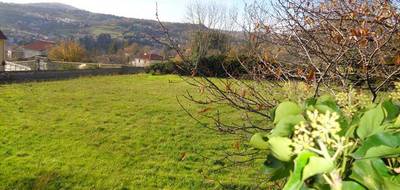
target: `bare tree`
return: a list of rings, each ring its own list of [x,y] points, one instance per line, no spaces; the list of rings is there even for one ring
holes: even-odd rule
[[[299,57],[302,57],[304,62],[315,71],[317,75],[315,95],[318,95],[321,84],[327,84],[331,81],[338,81],[344,86],[357,85],[364,81],[372,95],[372,99],[376,100],[377,94],[400,70],[388,67],[385,63],[385,58],[386,54],[393,46],[394,39],[398,38],[399,30],[399,15],[396,6],[390,1],[383,0],[361,1],[345,1],[323,0],[319,1],[301,0],[278,0],[275,5],[276,21],[280,23],[280,30],[278,35],[273,35],[276,37],[275,42],[284,42],[288,49],[297,50],[303,50],[303,54],[295,54]]]
[[[273,116],[270,111],[280,100],[292,98],[285,93],[285,86],[287,82],[300,80],[305,83],[305,96],[319,96],[322,90],[331,90],[339,87],[345,90],[350,86],[368,89],[371,94],[371,99],[375,101],[380,91],[388,86],[400,72],[400,52],[398,42],[400,38],[399,31],[399,18],[398,1],[378,0],[278,0],[274,1],[262,0],[255,0],[245,5],[242,15],[238,16],[239,11],[226,12],[227,8],[221,8],[215,3],[202,4],[199,0],[188,6],[188,20],[199,27],[193,33],[200,32],[205,35],[197,43],[199,53],[195,56],[189,56],[180,44],[170,37],[168,30],[160,20],[159,23],[166,38],[160,42],[175,50],[185,64],[190,66],[181,69],[187,69],[188,73],[192,73],[192,77],[182,77],[186,82],[198,89],[198,93],[188,91],[184,98],[190,101],[204,106],[204,110],[194,113],[187,110],[182,106],[187,112],[191,116],[204,126],[208,127],[207,123],[202,122],[202,117],[214,122],[216,126],[211,128],[223,133],[234,134],[247,139],[251,133],[270,131],[270,123]],[[240,75],[234,75],[225,68],[228,78],[210,78],[198,68],[201,57],[208,54],[210,37],[213,33],[228,34],[238,39],[231,49],[235,49],[234,58],[240,63],[239,67],[245,72]],[[238,122],[231,121],[232,113],[218,109],[225,106],[231,108],[241,114],[242,121]],[[243,151],[233,155],[249,156],[255,153]],[[292,91],[297,88],[290,87]]]
[[[233,56],[239,63],[239,66],[245,71],[243,75],[235,75],[228,72],[227,68],[223,68],[228,76],[227,78],[210,78],[202,70],[198,68],[201,58],[209,53],[211,40],[213,36],[221,37],[227,35],[243,38],[239,41],[245,41],[241,32],[236,31],[242,27],[238,17],[238,12],[234,9],[230,9],[215,3],[207,4],[198,1],[188,6],[188,20],[197,26],[195,30],[191,32],[191,35],[197,35],[201,34],[201,39],[196,41],[199,53],[193,56],[187,52],[184,45],[179,43],[171,38],[168,29],[159,19],[159,23],[166,37],[165,40],[158,39],[159,42],[175,50],[183,62],[183,64],[178,66],[187,73],[191,73],[191,77],[182,77],[186,82],[199,91],[195,92],[188,90],[183,99],[178,96],[178,101],[186,112],[194,119],[198,121],[201,125],[225,134],[232,134],[238,144],[235,144],[235,151],[224,151],[218,159],[228,163],[223,168],[231,166],[235,166],[254,162],[257,158],[251,155],[256,155],[257,150],[238,148],[244,146],[241,142],[246,142],[249,136],[258,131],[267,131],[271,130],[267,124],[271,117],[269,109],[275,106],[278,101],[274,89],[281,85],[276,81],[270,82],[265,80],[267,76],[265,67],[269,65],[263,58],[249,52],[244,56],[239,52]],[[203,109],[194,113],[185,107],[185,101],[202,105]],[[254,51],[256,47],[249,48],[244,45],[240,50],[246,51],[250,50]],[[230,119],[234,117],[240,118],[240,121]],[[206,124],[211,121],[215,124],[213,126]],[[280,79],[280,77],[274,75],[273,78]],[[231,44],[238,42],[227,42]],[[228,12],[225,10],[232,10]]]

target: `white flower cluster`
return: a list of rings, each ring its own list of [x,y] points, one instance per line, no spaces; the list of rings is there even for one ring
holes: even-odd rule
[[[351,117],[361,108],[365,107],[369,101],[367,96],[366,95],[362,93],[357,93],[352,87],[351,89],[350,87],[349,92],[343,92],[337,93],[335,97],[337,102],[342,108],[342,110],[346,116]]]
[[[328,111],[323,115],[316,110],[312,112],[307,110],[308,122],[303,122],[295,126],[294,136],[292,145],[296,154],[297,154],[304,150],[310,150],[316,152],[318,152],[315,144],[322,143],[331,149],[337,149],[342,148],[345,142],[345,138],[338,135],[341,129],[339,124],[337,120],[339,119],[339,115],[334,112],[332,113]]]
[[[395,91],[390,93],[390,97],[394,100],[400,100],[400,82],[396,82],[395,85]]]
[[[284,98],[285,99],[286,99],[294,101],[303,101],[305,100],[312,95],[313,89],[312,91],[311,86],[306,83],[302,82],[290,82],[290,81],[284,83],[281,89],[281,91],[276,91],[279,92],[279,93],[277,97],[282,97],[283,94]]]

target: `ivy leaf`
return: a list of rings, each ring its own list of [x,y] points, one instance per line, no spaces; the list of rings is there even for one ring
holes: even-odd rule
[[[261,133],[257,133],[253,135],[250,141],[250,145],[253,146],[253,147],[258,149],[265,150],[269,148],[269,146],[268,142],[264,140],[264,136]]]
[[[392,156],[398,154],[399,154],[400,142],[400,133],[394,134],[387,133],[381,132],[367,138],[352,156],[356,159],[362,159],[376,157],[381,157]]]
[[[275,118],[275,115],[277,107],[275,107],[271,109],[267,112],[270,114],[271,118]]]
[[[392,157],[398,157],[400,154],[400,147],[396,148],[394,148],[386,146],[379,146],[377,147],[373,147],[369,149],[364,157],[364,158],[368,158],[385,157],[383,158]]]
[[[317,189],[307,187],[305,184],[299,189],[302,190],[315,190]]]
[[[358,160],[353,163],[352,172],[350,178],[356,181],[369,189],[379,189],[386,190],[397,189],[400,185],[397,181],[391,181],[395,177],[391,175],[389,170],[381,159],[376,158],[374,159],[368,159]]]
[[[279,160],[273,156],[272,155],[268,155],[267,159],[264,163],[264,167],[263,170],[265,174],[271,177],[270,181],[271,180],[278,180],[289,176],[291,174],[289,173],[292,168],[292,164],[291,164],[287,162],[283,162]]]
[[[337,106],[336,102],[332,96],[326,95],[324,96],[322,96],[319,98],[318,99],[315,106],[318,110],[324,113],[327,111],[334,112],[340,112],[340,108]]]
[[[392,101],[384,101],[382,104],[382,106],[385,110],[387,115],[386,119],[390,121],[393,120],[399,115],[400,111],[398,106],[394,105]]]
[[[292,156],[293,156],[293,151],[291,147],[290,146],[292,142],[289,138],[279,137],[271,137],[268,142],[273,155],[278,159],[285,162],[290,161]]]
[[[333,112],[337,112],[337,111],[330,107],[330,106],[322,104],[318,104],[320,105],[315,105],[315,107],[319,112],[324,113],[328,112],[328,111],[332,113]]]
[[[330,103],[336,104],[335,103],[335,101],[333,97],[329,95],[322,95],[324,96],[320,96],[317,100],[316,104],[325,104],[329,102]]]
[[[400,116],[398,116],[394,124],[395,129],[396,128],[400,128]]]
[[[364,187],[357,183],[353,181],[343,181],[342,184],[342,189],[345,190],[367,190]]]
[[[303,181],[314,175],[319,174],[327,173],[333,170],[334,168],[334,164],[332,160],[330,160],[317,156],[312,156],[314,157],[310,157],[309,162],[305,167],[303,171],[303,178],[302,176]]]
[[[359,123],[359,127],[357,130],[357,135],[362,139],[364,139],[377,133],[383,130],[383,128],[381,125],[385,118],[385,115],[384,110],[381,105],[378,105],[378,106],[366,112],[361,118]]]
[[[271,136],[275,136],[288,137],[292,134],[294,130],[294,126],[298,124],[302,121],[305,121],[305,118],[301,115],[291,115],[293,116],[288,116],[280,120],[271,133]]]
[[[355,138],[356,134],[356,130],[359,126],[359,122],[362,115],[361,114],[360,112],[352,117],[352,119],[350,123],[346,123],[345,118],[343,122],[343,120],[339,120],[340,124],[342,128],[342,132],[341,130],[339,133],[340,136],[344,136],[348,137]]]
[[[304,168],[307,164],[310,157],[313,156],[314,156],[314,154],[310,152],[303,152],[298,155],[298,157],[294,160],[295,166],[294,164],[294,169],[289,178],[283,190],[297,190],[301,189],[303,185],[302,174]]]
[[[284,102],[280,104],[279,104],[277,108],[276,107],[274,122],[276,124],[281,120],[286,117],[289,116],[293,115],[297,115],[301,113],[301,109],[296,103],[290,102]]]
[[[318,98],[314,106],[314,108],[323,113],[326,113],[327,111],[331,112],[335,112],[339,113],[340,112],[340,108],[337,105],[335,101],[332,96],[326,95]]]
[[[305,100],[305,103],[306,107],[312,106],[316,104],[317,103],[317,99],[313,98],[308,98],[310,99]]]

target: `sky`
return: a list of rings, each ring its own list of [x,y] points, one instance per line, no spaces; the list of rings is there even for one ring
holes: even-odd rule
[[[186,6],[189,2],[194,0],[0,0],[0,1],[4,2],[17,3],[27,3],[50,2],[64,3],[65,4],[71,5],[77,8],[86,10],[97,13],[113,14],[114,15],[135,18],[150,19],[155,20],[156,5],[156,1],[158,3],[160,19],[163,21],[178,22],[185,22]],[[243,0],[215,0],[219,3],[222,3],[231,6],[237,6],[235,7],[243,6]],[[199,0],[202,1],[208,1],[206,0]]]

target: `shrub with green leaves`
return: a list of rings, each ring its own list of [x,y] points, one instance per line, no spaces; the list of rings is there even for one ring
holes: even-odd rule
[[[334,99],[328,96],[324,96],[317,99],[310,99],[301,105],[293,102],[282,102],[274,111],[274,129],[267,134],[258,133],[251,138],[250,143],[254,148],[265,150],[266,158],[264,170],[271,180],[286,180],[284,190],[311,189],[324,190],[324,189],[345,190],[380,189],[385,190],[400,189],[400,158],[400,107],[390,99],[379,104],[372,104],[350,115],[344,113]]]

